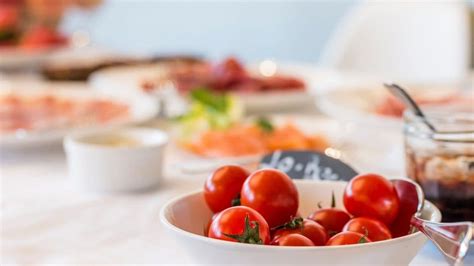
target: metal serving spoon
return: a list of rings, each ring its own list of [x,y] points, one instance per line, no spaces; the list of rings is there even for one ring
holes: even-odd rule
[[[420,108],[416,103],[412,97],[407,93],[407,91],[398,85],[393,83],[384,83],[384,85],[391,93],[405,104],[414,114],[422,119],[422,120],[426,125],[432,132],[437,132],[437,131],[433,124],[429,122],[424,114]]]
[[[412,181],[404,179],[394,179],[390,181],[395,185],[400,201],[401,207],[405,210],[417,211],[401,219],[409,219],[409,224],[420,231],[431,240],[442,253],[450,265],[462,265],[462,261],[468,251],[473,232],[473,222],[467,222],[445,223],[430,222],[421,218],[425,199],[424,194],[420,186],[416,183]]]

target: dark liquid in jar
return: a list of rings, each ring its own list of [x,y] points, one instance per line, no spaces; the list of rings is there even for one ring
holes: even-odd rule
[[[428,155],[416,152],[407,146],[406,148],[407,170],[408,176],[416,181],[421,186],[424,191],[426,199],[432,202],[441,210],[443,222],[470,221],[474,221],[474,154],[465,154],[461,155],[451,154],[432,154]]]

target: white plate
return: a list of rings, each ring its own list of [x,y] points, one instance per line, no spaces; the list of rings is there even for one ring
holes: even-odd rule
[[[347,83],[343,85],[335,87],[331,90],[325,92],[318,97],[318,107],[327,115],[342,121],[382,128],[388,128],[401,131],[402,125],[402,119],[400,118],[382,115],[375,112],[376,107],[388,94],[387,89],[383,87],[382,82],[371,81],[363,83],[351,84]],[[420,87],[410,90],[411,94],[421,95],[425,98],[437,98],[452,95],[457,92],[454,86],[450,86],[440,87]],[[407,86],[409,89],[411,86]]]
[[[313,94],[321,88],[319,84],[324,82],[330,84],[336,72],[317,68],[315,66],[307,64],[278,64],[277,73],[288,74],[299,78],[305,81],[307,89],[303,91],[276,91],[272,92],[242,93],[236,93],[242,100],[246,111],[250,113],[278,111],[293,109],[300,109],[308,107],[314,104]],[[140,83],[148,79],[154,80],[161,75],[165,75],[165,69],[156,64],[152,65],[113,67],[98,71],[91,76],[89,80],[91,86],[96,90],[118,93],[125,91],[141,92]],[[254,64],[247,67],[251,71],[255,71],[258,65]]]
[[[79,99],[105,99],[115,101],[129,106],[129,117],[125,119],[109,124],[83,127],[55,129],[38,131],[33,131],[22,134],[10,134],[2,135],[0,139],[0,147],[5,150],[42,146],[53,143],[60,143],[65,135],[72,133],[87,132],[97,131],[146,122],[155,117],[158,113],[159,107],[153,98],[143,95],[114,95],[93,91],[87,86],[81,83],[65,82],[12,82],[0,84],[0,94],[12,93],[23,95],[34,95],[51,94],[66,98]]]
[[[30,68],[38,65],[44,62],[53,56],[57,52],[63,51],[68,51],[72,48],[64,47],[54,48],[43,49],[36,51],[26,51],[21,49],[15,48],[8,48],[0,49],[0,68],[10,69],[11,68]]]
[[[165,73],[165,70],[157,64],[150,64],[146,65],[124,66],[111,67],[97,71],[90,76],[88,82],[93,89],[103,92],[119,94],[124,93],[142,93],[143,91],[140,86],[143,81],[156,79]]]
[[[344,159],[345,151],[347,147],[346,128],[341,124],[334,120],[319,116],[301,115],[295,114],[293,115],[276,115],[264,116],[277,125],[281,125],[287,122],[291,122],[303,132],[309,135],[322,135],[327,137],[332,149],[328,151],[335,157],[339,156]],[[174,142],[169,146],[170,164],[181,174],[188,174],[190,175],[206,173],[222,165],[229,164],[251,165],[259,161],[262,155],[255,155],[235,157],[223,157],[215,158],[205,157],[195,154],[183,149]]]

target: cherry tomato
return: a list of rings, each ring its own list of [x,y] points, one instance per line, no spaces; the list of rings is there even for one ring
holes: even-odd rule
[[[249,175],[249,174],[246,170],[239,166],[231,165],[227,165],[219,168],[212,173],[207,179],[204,185],[204,196],[207,204],[212,211],[216,213],[232,206],[232,201],[238,198],[243,184]]]
[[[207,236],[209,232],[209,229],[213,221],[218,215],[220,213],[214,213],[210,220],[208,221],[207,225],[205,225],[203,232],[205,236]]]
[[[324,227],[314,221],[308,219],[296,218],[292,221],[297,221],[292,223],[295,226],[287,226],[287,228],[278,229],[274,234],[272,244],[278,245],[278,243],[282,237],[291,234],[299,234],[304,236],[311,240],[315,246],[321,246],[325,245],[328,239],[328,235]]]
[[[410,185],[405,182],[394,180],[396,181],[391,181],[394,185],[398,195],[400,201],[398,214],[391,226],[390,230],[393,238],[394,238],[406,235],[409,233],[411,227],[411,223],[410,223],[412,216],[416,213],[418,205],[418,193],[415,186]]]
[[[243,206],[247,206],[256,210],[265,218],[271,228],[281,225],[291,220],[296,215],[298,208],[298,192],[292,180],[287,175],[280,171],[272,169],[262,169],[251,174],[244,184],[241,191],[241,203]]]
[[[254,244],[269,244],[270,240],[270,230],[268,225],[264,218],[256,211],[250,208],[243,206],[237,206],[226,209],[217,215],[217,217],[213,220],[209,229],[208,237],[227,241]]]
[[[346,232],[341,232],[337,234],[330,238],[326,245],[328,246],[343,245],[360,244],[364,243],[371,242],[371,240],[362,234],[356,232],[344,231]]]
[[[348,212],[357,217],[362,216],[376,219],[381,221],[388,225],[390,225],[397,216],[399,208],[399,199],[396,191],[392,183],[380,175],[372,174],[361,174],[352,179],[346,187],[343,198],[344,205]]]
[[[389,228],[386,225],[379,221],[374,219],[361,217],[351,219],[344,227],[342,231],[348,231],[357,232],[365,235],[366,233],[368,238],[375,242],[392,238]]]
[[[278,245],[281,246],[314,246],[313,242],[308,238],[302,235],[298,234],[289,234],[282,236],[279,238]]]
[[[350,215],[346,212],[340,209],[334,208],[324,208],[319,210],[318,210],[311,214],[308,218],[318,223],[324,227],[327,231],[330,236],[341,232],[344,226],[350,219]]]

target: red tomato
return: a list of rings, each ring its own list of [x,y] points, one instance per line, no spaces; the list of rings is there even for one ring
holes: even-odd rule
[[[299,234],[304,236],[311,240],[315,246],[321,246],[325,245],[328,239],[328,235],[324,227],[317,223],[308,219],[296,218],[292,221],[297,221],[293,223],[295,226],[287,228],[278,229],[274,234],[272,244],[278,245],[278,243],[282,237],[291,234]]]
[[[360,244],[364,243],[371,242],[371,240],[362,234],[354,232],[347,231],[345,232],[341,232],[337,234],[330,238],[326,245],[328,246],[343,245]]]
[[[298,207],[298,192],[292,180],[287,175],[280,171],[272,169],[265,169],[254,172],[245,182],[241,191],[241,203],[243,206],[247,206],[256,210],[265,218],[271,228],[281,225],[291,220],[296,215]]]
[[[344,226],[343,231],[348,231],[357,232],[365,235],[366,233],[368,238],[375,242],[392,238],[389,228],[386,225],[379,221],[374,219],[362,217],[352,219]]]
[[[390,225],[397,216],[399,208],[399,199],[396,191],[392,183],[383,177],[375,174],[361,174],[352,179],[346,187],[343,198],[345,207],[348,211],[348,212],[357,217],[361,216],[373,218],[381,221],[388,225]]]
[[[281,246],[314,246],[313,242],[308,238],[302,235],[298,234],[286,234],[288,235],[281,236],[278,242],[278,245]]]
[[[346,212],[340,209],[334,208],[326,208],[315,211],[308,218],[318,223],[324,227],[327,231],[330,236],[341,232],[344,226],[350,219],[350,215]]]
[[[213,220],[209,229],[208,237],[227,241],[254,244],[269,244],[270,240],[270,230],[268,225],[264,218],[256,211],[250,208],[243,206],[237,206],[226,209],[217,215],[217,217]]]
[[[398,195],[400,201],[398,214],[394,221],[391,225],[391,233],[393,238],[403,236],[408,234],[410,230],[411,224],[410,222],[413,215],[416,213],[418,204],[418,194],[415,186],[402,182],[394,180],[396,181],[391,181],[394,185]]]
[[[204,196],[207,204],[212,211],[216,213],[232,206],[232,202],[234,199],[238,199],[242,186],[249,174],[246,170],[239,166],[229,165],[218,168],[207,179],[204,186]]]
[[[208,221],[207,225],[205,225],[203,232],[205,236],[207,236],[209,232],[209,229],[213,221],[218,215],[220,213],[214,213],[210,220]]]

